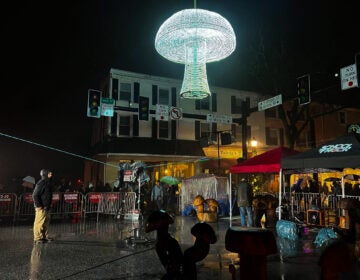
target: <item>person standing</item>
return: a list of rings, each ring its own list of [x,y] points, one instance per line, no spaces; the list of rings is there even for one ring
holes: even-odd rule
[[[155,201],[157,206],[158,210],[160,210],[163,208],[163,204],[164,194],[162,186],[161,187],[160,182],[161,181],[157,180],[152,190],[151,199],[151,201]]]
[[[249,225],[247,226],[251,227],[253,226],[252,201],[253,197],[251,186],[243,177],[237,187],[237,204],[239,208],[240,212],[240,216],[241,224],[243,226]],[[247,224],[246,221],[246,213],[247,215]]]
[[[42,243],[54,240],[48,236],[48,229],[50,222],[50,211],[52,200],[52,196],[53,192],[51,184],[52,172],[45,169],[42,169],[40,172],[41,179],[37,183],[34,190],[33,195],[34,204],[35,210],[35,217],[33,230],[34,232],[34,244]]]

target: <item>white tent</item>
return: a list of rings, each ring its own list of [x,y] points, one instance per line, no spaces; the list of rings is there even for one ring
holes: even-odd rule
[[[185,209],[186,206],[193,204],[193,200],[197,195],[201,195],[205,199],[213,198],[219,201],[224,200],[228,201],[229,197],[229,181],[227,177],[218,177],[214,175],[210,174],[199,174],[192,177],[187,178],[182,181],[182,184],[180,198],[180,203],[179,207],[181,212]]]

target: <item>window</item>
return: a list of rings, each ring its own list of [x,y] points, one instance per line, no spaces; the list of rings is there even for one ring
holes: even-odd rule
[[[236,96],[231,96],[231,113],[234,114],[241,114],[242,112],[242,103],[244,101],[240,98],[236,98]]]
[[[266,130],[266,144],[269,145],[277,146],[278,144],[278,129],[274,129],[267,127]]]
[[[131,101],[131,84],[129,83],[120,83],[120,95],[119,100],[130,101]]]
[[[210,135],[210,123],[201,123],[200,126],[200,137],[209,137]]]
[[[119,136],[130,136],[130,116],[119,116],[119,133],[118,131]]]
[[[208,95],[208,97],[198,100],[195,101],[195,109],[200,110],[209,110],[210,108],[210,98]]]
[[[169,99],[169,89],[165,89],[161,88],[159,90],[159,97],[158,101],[159,99],[159,104],[165,105],[169,105],[170,104]]]
[[[159,121],[159,131],[158,138],[164,138],[168,139],[169,137],[169,122],[167,121]]]
[[[347,124],[346,123],[346,112],[342,111],[340,112],[338,112],[339,119],[339,123],[343,125]]]

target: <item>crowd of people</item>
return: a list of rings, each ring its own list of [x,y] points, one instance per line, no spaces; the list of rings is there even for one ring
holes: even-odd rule
[[[311,177],[303,177],[305,178],[300,178],[291,186],[290,191],[292,193],[301,193],[299,192],[308,193],[322,193],[328,195],[341,195],[342,193],[341,180],[334,179],[330,182],[326,182],[322,185]],[[345,195],[356,196],[360,196],[360,178],[352,184],[348,182],[344,182],[344,189]]]

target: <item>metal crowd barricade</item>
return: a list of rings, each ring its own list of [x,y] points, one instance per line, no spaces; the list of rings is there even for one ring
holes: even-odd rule
[[[20,195],[19,201],[19,205],[17,213],[17,218],[22,218],[32,216],[36,215],[35,214],[34,203],[32,195],[32,193],[24,193]]]
[[[54,204],[52,214],[57,215],[55,214],[64,216],[71,215],[81,219],[82,215],[83,199],[83,194],[82,194],[78,192],[67,192],[63,193],[59,204],[56,208]],[[53,199],[54,201],[54,197],[53,195]]]
[[[96,192],[92,192],[87,194],[84,198],[83,209],[83,215],[85,219],[89,214],[96,214],[97,220],[98,220],[100,214],[108,215],[112,215],[117,218],[124,216],[124,218],[130,218],[128,217],[136,218],[137,211],[135,210],[136,202],[136,192],[108,192],[102,193]]]
[[[16,216],[16,212],[18,201],[17,195],[14,193],[0,193],[0,217],[12,217],[13,221],[15,221]]]
[[[98,213],[104,214],[107,215],[111,215],[116,216],[120,208],[122,198],[120,192],[110,192],[108,193],[102,193],[102,195],[101,199],[99,203],[99,209]]]
[[[85,219],[87,215],[90,214],[97,214],[99,210],[99,202],[101,201],[102,197],[102,193],[98,192],[90,192],[84,196],[83,205],[83,216]]]

